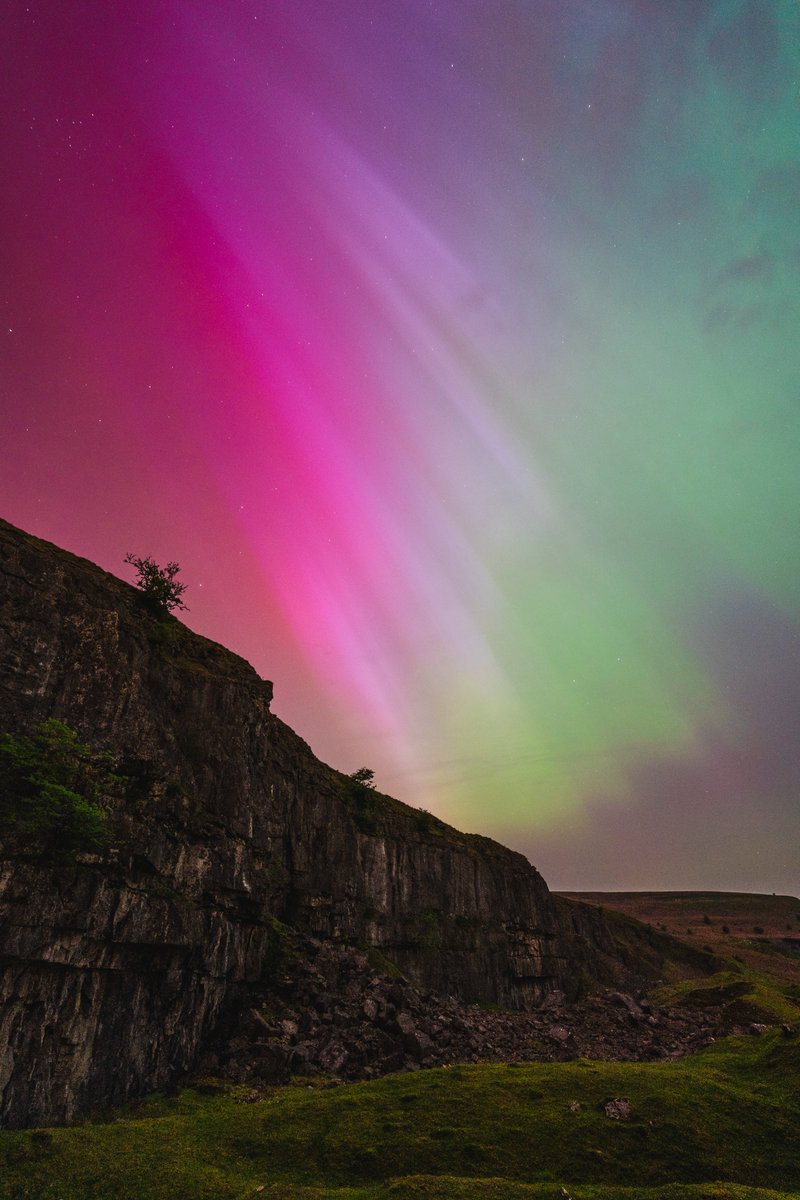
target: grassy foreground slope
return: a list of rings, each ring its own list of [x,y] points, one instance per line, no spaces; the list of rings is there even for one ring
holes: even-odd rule
[[[0,1135],[0,1198],[6,1200],[243,1200],[336,1197],[340,1200],[418,1197],[528,1197],[581,1200],[760,1200],[800,1195],[800,1040],[776,1033],[724,1041],[691,1058],[660,1064],[565,1063],[441,1068],[336,1088],[287,1086],[249,1104],[244,1089],[186,1090],[177,1098],[152,1097],[101,1123],[47,1131],[8,1132]],[[629,1119],[612,1119],[604,1109],[609,1101],[622,1099],[630,1105]]]

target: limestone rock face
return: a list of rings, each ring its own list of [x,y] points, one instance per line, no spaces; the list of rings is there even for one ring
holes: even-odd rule
[[[527,859],[484,838],[460,834],[428,815],[355,785],[314,757],[308,746],[270,711],[272,688],[246,662],[168,617],[154,618],[137,590],[93,565],[0,522],[0,731],[25,732],[48,716],[63,720],[94,748],[107,751],[127,783],[120,795],[108,798],[112,839],[108,850],[67,865],[51,865],[7,842],[0,852],[0,1121],[5,1126],[63,1122],[167,1082],[192,1065],[240,988],[258,983],[273,969],[275,921],[281,921],[310,936],[377,948],[414,983],[446,994],[527,1010],[556,988],[569,996],[602,967],[610,938],[598,914],[556,901]]]

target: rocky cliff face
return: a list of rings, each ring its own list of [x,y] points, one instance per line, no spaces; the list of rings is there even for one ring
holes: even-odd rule
[[[274,969],[276,920],[315,938],[377,948],[414,983],[448,994],[528,1010],[553,988],[573,995],[593,976],[614,974],[615,940],[596,911],[555,901],[542,879],[523,857],[483,838],[462,835],[426,814],[357,787],[315,758],[306,744],[269,711],[273,687],[237,656],[187,630],[175,618],[154,618],[135,589],[86,562],[0,522],[0,731],[24,732],[46,717],[58,717],[94,747],[107,751],[126,782],[119,795],[108,797],[112,843],[105,852],[55,866],[7,841],[0,854],[0,1119],[5,1126],[69,1121],[84,1112],[162,1085],[190,1067],[242,990],[254,987]]]

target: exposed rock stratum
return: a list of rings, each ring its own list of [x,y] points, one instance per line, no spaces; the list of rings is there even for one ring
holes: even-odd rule
[[[107,800],[112,838],[107,851],[58,865],[6,841],[0,853],[0,1122],[7,1127],[65,1122],[167,1083],[192,1068],[241,1003],[275,970],[278,922],[304,937],[380,953],[415,986],[466,1000],[531,1011],[552,991],[575,997],[595,981],[618,982],[633,968],[629,928],[623,945],[608,918],[597,909],[556,899],[526,858],[483,837],[464,835],[415,808],[360,788],[315,758],[307,744],[270,711],[273,688],[239,657],[192,632],[172,617],[154,617],[135,588],[83,560],[0,521],[0,731],[25,732],[47,717],[62,719],[92,746],[108,752],[127,785]]]

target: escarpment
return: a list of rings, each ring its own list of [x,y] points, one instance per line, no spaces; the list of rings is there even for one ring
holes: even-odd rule
[[[460,834],[427,814],[360,787],[316,759],[307,745],[269,710],[273,687],[236,655],[188,630],[174,618],[153,616],[137,590],[89,563],[0,522],[0,732],[24,733],[46,718],[59,718],[96,750],[105,751],[121,782],[107,798],[109,845],[65,860],[36,854],[7,836],[0,853],[0,1123],[6,1126],[62,1122],[161,1085],[190,1069],[243,990],[254,988],[274,969],[274,928],[278,921],[312,938],[376,949],[413,983],[442,993],[527,1010],[553,989],[573,996],[592,979],[615,976],[615,937],[597,911],[555,900],[527,859],[484,838]]]

